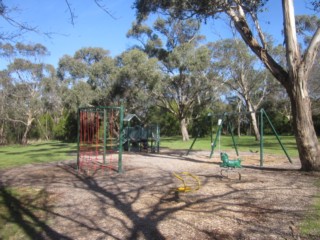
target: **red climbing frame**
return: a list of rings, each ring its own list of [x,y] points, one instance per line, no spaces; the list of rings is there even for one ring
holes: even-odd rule
[[[121,171],[122,165],[122,147],[120,143],[122,141],[116,136],[121,136],[120,131],[122,127],[122,111],[119,111],[119,108],[101,107],[97,108],[80,108],[78,112],[79,123],[78,126],[78,159],[77,163],[79,172],[95,173],[99,170],[104,170],[108,169]]]

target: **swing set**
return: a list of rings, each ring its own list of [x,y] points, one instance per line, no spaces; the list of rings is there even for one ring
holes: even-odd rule
[[[233,115],[246,114],[256,113],[259,114],[260,134],[260,140],[259,144],[260,152],[260,167],[262,167],[264,163],[264,124],[266,119],[269,124],[271,128],[273,133],[282,149],[290,163],[292,163],[292,161],[280,138],[269,117],[264,109],[260,109],[260,111],[252,112],[245,112],[239,113],[229,112],[222,114],[221,118],[219,118],[218,123],[218,127],[216,135],[214,141],[213,138],[213,134],[211,130],[211,149],[211,150],[209,158],[212,158],[213,155],[218,142],[219,144],[219,149],[220,147],[220,139],[222,130],[224,125],[226,125],[227,129],[227,130],[230,134],[232,138],[232,143],[236,153],[237,157],[239,157],[239,153],[238,149],[233,132],[233,130],[230,122],[229,117]],[[188,155],[192,149],[199,135],[199,133],[195,138],[190,147],[188,150],[186,155]],[[208,116],[211,117],[211,128],[212,130],[212,120],[213,114],[209,113]]]

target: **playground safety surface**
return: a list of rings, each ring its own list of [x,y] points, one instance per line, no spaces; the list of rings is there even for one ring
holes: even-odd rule
[[[299,225],[318,189],[314,184],[320,174],[299,172],[299,159],[294,159],[291,165],[284,157],[265,155],[264,168],[259,167],[259,157],[249,153],[243,157],[241,173],[243,179],[239,180],[237,172],[229,171],[228,178],[220,174],[220,160],[218,155],[209,160],[209,152],[195,150],[186,156],[184,151],[177,151],[162,149],[160,154],[132,153],[123,155],[123,166],[124,172],[120,174],[111,169],[79,175],[75,168],[76,160],[44,164],[36,164],[0,171],[0,186],[36,189],[48,193],[48,203],[41,206],[48,209],[49,220],[43,224],[40,238],[47,239],[299,239]],[[202,183],[199,190],[186,193],[179,193],[172,191],[181,185],[181,181],[174,177],[173,173],[188,172],[198,177]]]

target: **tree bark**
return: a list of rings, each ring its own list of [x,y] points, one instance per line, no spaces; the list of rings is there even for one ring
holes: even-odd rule
[[[298,75],[294,85],[291,89],[287,90],[291,101],[292,112],[293,116],[293,127],[297,144],[298,151],[301,164],[301,170],[306,171],[320,171],[320,149],[318,139],[314,127],[313,121],[312,119],[311,102],[306,89],[303,89],[303,85],[299,84],[299,77],[303,77],[303,75]]]
[[[256,141],[260,141],[260,135],[259,131],[256,117],[256,113],[255,112],[251,112],[250,115],[250,121],[253,128],[254,133]]]
[[[31,127],[32,123],[34,119],[32,117],[31,119],[29,118],[27,122],[26,126],[21,142],[21,144],[26,145],[28,141],[28,140],[27,136]]]
[[[313,64],[316,52],[319,45],[319,27],[305,53],[303,58],[301,57],[299,45],[297,40],[295,22],[293,1],[289,0],[282,0],[284,20],[284,28],[286,48],[286,54],[288,69],[288,78],[283,85],[284,85],[290,98],[293,118],[293,126],[297,144],[301,165],[301,170],[308,171],[320,171],[320,149],[313,122],[312,118],[311,103],[307,88],[307,82],[310,69]]]
[[[258,126],[256,116],[255,109],[252,105],[251,102],[246,100],[249,112],[249,117],[251,124],[253,128],[254,133],[256,141],[260,141],[260,135]]]
[[[2,145],[6,144],[6,139],[4,131],[4,121],[2,121],[0,128],[0,145]]]
[[[182,137],[183,141],[188,141],[189,139],[189,135],[188,133],[186,119],[184,118],[180,120],[180,125]]]

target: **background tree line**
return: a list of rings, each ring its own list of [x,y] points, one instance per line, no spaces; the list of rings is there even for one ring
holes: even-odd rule
[[[207,43],[205,36],[200,35],[200,21],[192,18],[182,19],[169,16],[165,18],[158,18],[150,25],[143,21],[133,23],[126,37],[137,39],[137,44],[120,55],[112,58],[107,49],[87,47],[77,50],[73,56],[65,55],[60,58],[57,68],[45,63],[45,56],[49,54],[45,46],[38,44],[13,44],[4,42],[0,44],[0,55],[8,64],[6,69],[1,71],[0,143],[27,143],[28,139],[46,139],[75,140],[77,125],[76,113],[78,107],[118,105],[124,98],[126,113],[136,113],[145,123],[155,122],[160,124],[162,134],[167,136],[181,134],[183,140],[189,140],[189,133],[206,135],[210,133],[210,122],[207,113],[214,113],[216,122],[218,115],[226,111],[241,112],[253,112],[262,107],[267,111],[281,134],[292,134],[292,119],[290,103],[286,92],[249,49],[245,43],[236,38]],[[313,104],[313,117],[317,129],[320,124],[318,72],[319,74],[319,59],[314,66],[310,75],[309,90]],[[259,139],[258,123],[255,114],[245,114],[234,118],[233,123],[238,135],[250,133]],[[311,40],[304,30],[310,30],[319,19],[303,16],[296,19],[305,43]],[[274,58],[285,64],[285,48],[281,45],[275,47],[269,35],[265,41]]]
[[[210,135],[209,111],[216,114],[226,111],[254,111],[262,107],[266,109],[281,134],[292,134],[290,106],[285,94],[263,67],[257,65],[257,60],[242,43],[235,39],[228,39],[212,43],[199,44],[204,38],[196,34],[198,28],[196,22],[183,23],[177,21],[174,25],[170,24],[171,29],[167,29],[168,36],[175,36],[169,32],[174,31],[173,26],[185,24],[194,30],[183,27],[187,34],[178,30],[176,39],[161,38],[176,44],[171,46],[167,43],[162,46],[162,40],[148,36],[149,46],[138,45],[113,58],[109,54],[107,49],[89,47],[80,49],[71,56],[65,55],[61,57],[57,68],[45,63],[45,57],[48,53],[47,49],[40,44],[28,45],[20,43],[13,45],[8,43],[0,45],[1,57],[9,63],[6,69],[1,71],[0,86],[1,95],[0,144],[17,143],[27,144],[28,139],[55,139],[73,141],[77,135],[77,107],[120,105],[120,100],[124,98],[126,113],[136,113],[145,123],[155,122],[160,124],[162,135],[170,136],[182,134],[184,140],[188,140],[188,133]],[[254,134],[252,115],[248,114],[234,120],[233,123],[239,134]],[[311,91],[314,96],[314,112],[315,124],[319,122],[318,96],[319,88],[313,86]],[[312,76],[316,79],[320,66],[316,65]],[[163,19],[158,19],[157,24],[161,23],[163,28],[168,27]],[[156,39],[158,43],[150,43]],[[133,35],[132,29],[128,34]],[[135,32],[140,35],[144,32]],[[151,45],[155,46],[152,50]]]

